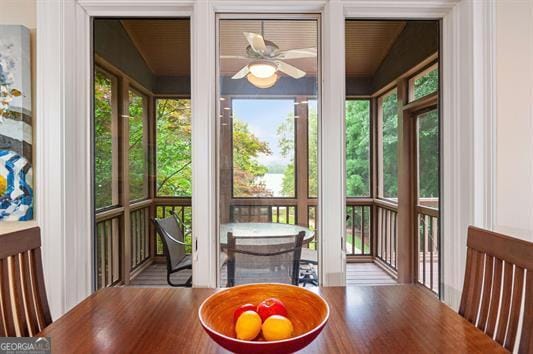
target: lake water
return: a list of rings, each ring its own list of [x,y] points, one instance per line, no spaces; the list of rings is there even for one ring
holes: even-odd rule
[[[285,176],[281,173],[266,173],[261,179],[261,181],[265,183],[267,189],[271,190],[273,194],[273,196],[277,197],[282,196],[282,192],[283,176]]]

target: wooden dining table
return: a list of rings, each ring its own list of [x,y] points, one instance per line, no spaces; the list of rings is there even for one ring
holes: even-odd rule
[[[346,287],[328,287],[314,289],[330,304],[330,318],[324,330],[302,353],[492,353],[506,352],[502,347],[426,290],[416,285],[394,285],[390,286]],[[51,337],[52,353],[228,353],[209,338],[201,326],[198,317],[198,309],[203,300],[217,290],[196,288],[135,288],[115,287],[97,291],[41,332],[39,336]]]

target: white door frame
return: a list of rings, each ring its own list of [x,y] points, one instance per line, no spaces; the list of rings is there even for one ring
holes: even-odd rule
[[[493,128],[494,114],[493,107],[493,15],[492,2],[431,0],[422,1],[358,0],[267,1],[250,0],[47,0],[37,2],[37,98],[36,139],[36,207],[38,224],[42,227],[44,262],[49,300],[53,314],[56,318],[92,292],[92,207],[91,192],[90,71],[91,63],[90,16],[152,16],[191,17],[192,64],[191,73],[193,177],[193,241],[199,245],[193,253],[194,287],[212,287],[216,285],[216,236],[215,69],[215,13],[271,12],[322,13],[322,114],[320,138],[320,159],[319,213],[322,235],[320,239],[322,284],[326,286],[345,285],[345,253],[343,242],[345,200],[344,181],[344,18],[396,18],[443,19],[443,80],[442,87],[443,109],[443,173],[442,185],[444,230],[444,297],[449,304],[456,305],[462,284],[465,251],[466,225],[471,224],[492,227],[492,194]]]

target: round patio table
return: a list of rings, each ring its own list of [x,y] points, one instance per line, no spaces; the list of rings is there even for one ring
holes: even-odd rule
[[[297,235],[300,231],[305,231],[304,244],[305,244],[312,240],[315,234],[314,231],[302,226],[276,223],[229,223],[220,225],[220,241],[221,247],[225,247],[227,244],[227,236],[228,232],[232,232],[234,236],[255,238],[260,238],[261,245],[274,245],[279,244],[280,240],[275,238],[277,236],[282,236]],[[269,236],[275,237],[268,240]]]

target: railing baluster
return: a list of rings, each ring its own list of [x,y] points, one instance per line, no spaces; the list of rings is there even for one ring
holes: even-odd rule
[[[107,284],[105,285],[109,285],[113,282],[112,277],[112,265],[111,267],[113,253],[112,255],[112,241],[111,224],[111,220],[108,220],[105,225],[106,227],[106,248],[107,246],[106,255],[106,272]]]
[[[429,216],[429,222],[430,230],[428,234],[429,235],[428,244],[429,248],[430,266],[430,275],[429,273],[430,279],[429,288],[432,289],[433,287],[433,217]]]

